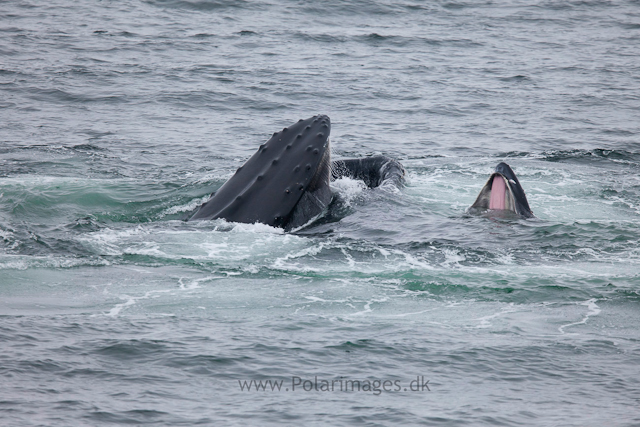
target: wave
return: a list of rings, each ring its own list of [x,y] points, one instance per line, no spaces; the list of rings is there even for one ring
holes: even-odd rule
[[[527,158],[541,160],[551,162],[569,162],[596,164],[599,162],[608,161],[618,163],[636,164],[640,166],[640,152],[632,151],[619,148],[595,148],[592,149],[549,150],[540,152],[514,151],[510,152],[502,152],[495,155],[499,158]]]
[[[157,7],[181,9],[200,11],[215,11],[229,9],[248,9],[255,8],[259,2],[252,2],[245,0],[144,0],[144,3]]]

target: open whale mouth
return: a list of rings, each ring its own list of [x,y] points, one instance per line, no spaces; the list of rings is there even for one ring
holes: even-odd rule
[[[515,205],[513,202],[513,197],[511,189],[507,179],[503,176],[499,174],[494,174],[491,186],[491,191],[489,203],[489,209],[494,210],[515,210]]]
[[[495,210],[504,210],[519,214],[516,205],[516,198],[513,187],[516,183],[498,172],[494,172],[490,177],[478,196],[471,208]]]
[[[508,164],[502,162],[497,165],[495,169],[480,192],[474,204],[469,208],[468,212],[472,213],[480,211],[487,210],[502,212],[512,212],[524,218],[530,218],[534,217],[533,213],[530,208],[524,191],[518,179],[513,171]]]

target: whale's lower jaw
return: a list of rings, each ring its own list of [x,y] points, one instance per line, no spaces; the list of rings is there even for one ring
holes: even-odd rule
[[[306,224],[312,219],[321,214],[331,202],[332,194],[330,186],[331,168],[330,150],[329,143],[327,143],[327,148],[313,178],[307,188],[282,227],[287,231],[300,227]]]

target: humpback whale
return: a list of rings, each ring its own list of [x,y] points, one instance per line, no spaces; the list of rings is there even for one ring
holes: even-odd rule
[[[497,166],[480,192],[476,200],[468,210],[470,213],[474,213],[489,209],[492,210],[503,210],[512,212],[524,218],[530,218],[535,216],[530,208],[524,191],[516,175],[508,164],[501,162]]]
[[[208,220],[222,218],[230,222],[253,223],[258,222],[290,231],[307,223],[323,212],[332,200],[330,184],[332,180],[344,177],[363,180],[369,187],[376,187],[388,182],[402,186],[405,170],[399,162],[384,156],[377,156],[359,159],[338,160],[332,163],[330,157],[330,138],[331,122],[327,115],[317,115],[276,132],[266,143],[260,146],[256,153],[241,166],[232,177],[201,206],[189,220]]]
[[[195,212],[188,220],[209,220],[221,218],[231,222],[250,223],[261,223],[289,231],[307,224],[326,209],[333,197],[330,182],[343,177],[361,180],[371,189],[387,183],[400,187],[404,184],[405,170],[399,162],[386,156],[379,156],[331,161],[330,138],[331,122],[327,115],[318,115],[298,122],[275,133],[267,142],[260,146],[256,153]],[[510,166],[502,162],[497,166],[468,212],[473,213],[489,210],[509,211],[526,218],[534,217],[521,184]]]

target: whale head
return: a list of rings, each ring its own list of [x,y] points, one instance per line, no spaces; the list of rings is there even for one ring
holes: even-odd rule
[[[492,210],[509,211],[525,218],[530,218],[534,216],[530,208],[524,191],[516,175],[508,164],[501,162],[496,167],[494,171],[480,192],[476,200],[469,209],[470,211],[479,210]]]
[[[301,120],[276,133],[265,143],[236,172],[189,220],[208,220],[222,218],[232,222],[251,223],[261,223],[290,230],[303,225],[321,213],[331,201],[330,176],[330,143],[329,138],[331,127],[330,118],[325,115],[317,115],[305,120]]]

